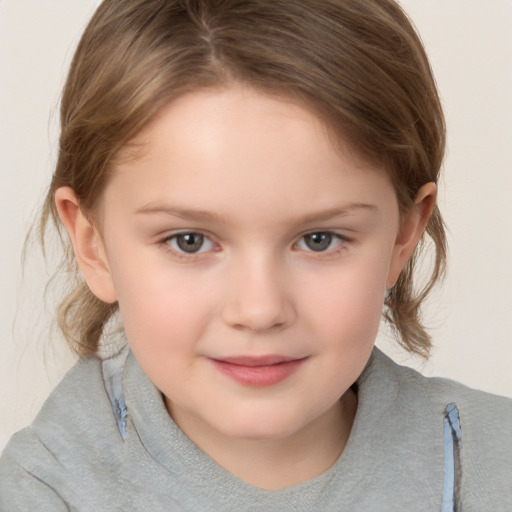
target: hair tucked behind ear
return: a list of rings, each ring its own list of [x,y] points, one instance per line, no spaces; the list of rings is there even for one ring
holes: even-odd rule
[[[395,188],[401,212],[405,213],[414,202],[415,195],[425,183],[438,181],[445,143],[444,118],[431,70],[421,42],[408,19],[394,0],[104,0],[92,18],[77,48],[63,93],[61,108],[61,133],[58,162],[42,214],[43,237],[50,218],[59,226],[53,198],[56,188],[67,185],[74,190],[83,211],[92,220],[114,167],[116,156],[153,118],[156,112],[182,94],[199,88],[220,87],[239,81],[261,91],[293,98],[312,108],[333,132],[352,144],[353,148],[385,169]],[[430,340],[420,321],[420,306],[435,282],[442,276],[446,257],[445,236],[441,217],[436,207],[425,232],[433,240],[436,256],[431,278],[424,290],[415,290],[415,269],[421,244],[386,300],[386,316],[398,333],[400,341],[408,350],[424,355],[429,354]],[[98,302],[78,276],[78,282],[61,306],[59,316],[60,326],[71,345],[80,355],[96,352],[103,328],[117,306]],[[68,246],[63,268],[79,276]]]

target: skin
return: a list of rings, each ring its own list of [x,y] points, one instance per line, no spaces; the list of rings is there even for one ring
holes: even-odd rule
[[[343,145],[334,149],[324,124],[304,106],[237,85],[222,89],[198,91],[184,95],[162,110],[134,142],[143,151],[135,158],[120,158],[96,216],[102,229],[88,222],[72,189],[62,188],[56,191],[57,208],[73,242],[77,259],[92,292],[106,302],[118,301],[129,344],[143,370],[162,393],[169,413],[189,438],[221,465],[250,483],[266,489],[282,488],[315,477],[330,467],[344,450],[357,408],[357,399],[350,389],[368,361],[377,333],[386,289],[393,285],[420,237],[435,202],[435,184],[427,184],[419,191],[414,208],[401,220],[394,189],[383,170],[368,164]],[[301,360],[296,370],[279,383],[264,386],[244,385],[221,372],[214,361],[237,356],[266,356],[270,354]],[[185,252],[187,232],[195,252]]]

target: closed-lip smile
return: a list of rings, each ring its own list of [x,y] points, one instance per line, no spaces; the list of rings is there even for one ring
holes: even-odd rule
[[[216,360],[227,363],[236,365],[252,367],[264,366],[268,366],[293,361],[299,360],[305,358],[300,358],[288,356],[278,355],[264,355],[260,356],[242,356],[226,357],[222,357]]]
[[[266,387],[275,385],[283,381],[296,372],[307,359],[307,357],[300,358],[280,355],[265,355],[261,356],[239,356],[215,358],[211,358],[210,360],[219,372],[242,385],[253,387]]]

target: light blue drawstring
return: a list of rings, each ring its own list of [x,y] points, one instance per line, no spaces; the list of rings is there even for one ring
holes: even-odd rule
[[[112,408],[121,437],[125,441],[127,433],[127,412],[124,399],[122,382],[123,376],[123,371],[128,353],[128,348],[126,347],[117,354],[110,358],[102,360],[101,365],[104,383]]]
[[[443,499],[441,512],[462,512],[460,498],[462,471],[462,436],[460,418],[458,409],[455,403],[451,403],[446,406],[443,424],[444,452],[444,482]]]

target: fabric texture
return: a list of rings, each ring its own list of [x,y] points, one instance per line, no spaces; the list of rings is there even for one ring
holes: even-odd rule
[[[512,400],[473,390],[448,380],[424,377],[412,369],[398,366],[376,348],[357,383],[359,405],[351,434],[343,454],[324,474],[302,484],[276,491],[266,491],[245,483],[219,466],[188,439],[168,415],[160,393],[144,374],[130,352],[121,362],[121,381],[114,374],[105,375],[105,366],[96,358],[87,358],[76,364],[50,396],[32,425],[13,436],[0,458],[0,512],[30,511],[150,511],[297,512],[304,511],[427,512],[453,510],[472,512],[512,510]],[[459,505],[442,498],[446,492],[447,468],[460,463]],[[449,426],[454,434],[452,448],[447,445]],[[460,460],[450,459],[455,447]],[[112,397],[121,392],[123,403]]]

